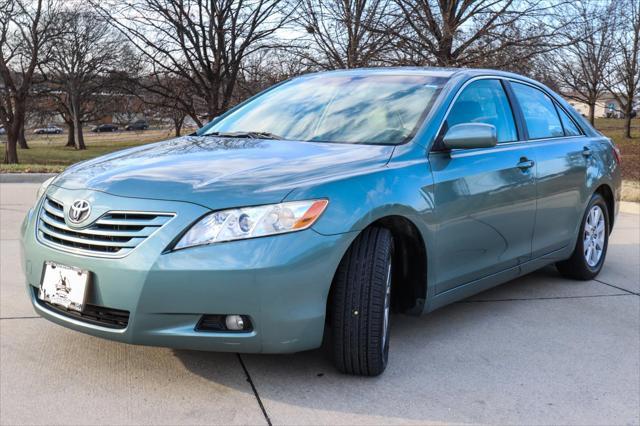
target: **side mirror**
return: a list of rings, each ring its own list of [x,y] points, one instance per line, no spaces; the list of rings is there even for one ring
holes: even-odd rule
[[[492,147],[497,144],[497,135],[495,126],[489,124],[479,123],[463,123],[455,125],[448,129],[443,139],[444,146],[449,149],[462,149],[485,148]]]

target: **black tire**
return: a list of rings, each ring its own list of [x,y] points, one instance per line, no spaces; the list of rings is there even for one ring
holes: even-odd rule
[[[332,287],[330,305],[330,321],[332,333],[333,357],[336,366],[342,373],[366,376],[377,376],[385,370],[388,361],[389,339],[389,314],[392,258],[393,252],[393,240],[390,232],[385,228],[371,227],[362,232],[353,243],[339,265]]]
[[[596,277],[600,272],[605,261],[608,245],[610,226],[610,219],[606,202],[600,194],[596,193],[592,197],[583,216],[581,226],[573,253],[569,259],[556,263],[556,267],[563,276],[568,278],[580,280],[590,280]],[[597,262],[591,264],[587,261],[586,254],[588,247],[585,248],[585,240],[589,232],[587,225],[590,213],[596,206],[598,206],[604,220],[604,242],[600,256]]]

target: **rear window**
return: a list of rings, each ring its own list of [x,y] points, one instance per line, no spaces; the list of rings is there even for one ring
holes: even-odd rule
[[[511,84],[514,93],[522,110],[527,128],[529,139],[536,139],[562,137],[564,136],[563,127],[553,102],[548,96],[541,91],[531,86],[515,82]]]
[[[564,136],[578,136],[582,134],[578,127],[574,122],[567,114],[564,110],[559,107],[557,109],[560,116],[564,131]]]

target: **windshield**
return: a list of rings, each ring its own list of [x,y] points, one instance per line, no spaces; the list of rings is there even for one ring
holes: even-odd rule
[[[289,81],[269,91],[229,114],[208,128],[204,134],[263,133],[289,140],[324,142],[380,144],[400,144],[412,136],[428,111],[446,79],[441,77],[418,75],[393,75],[339,76],[315,75]]]

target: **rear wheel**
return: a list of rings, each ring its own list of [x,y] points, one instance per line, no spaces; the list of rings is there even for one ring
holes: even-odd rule
[[[608,242],[610,225],[607,206],[605,201],[600,194],[594,194],[587,208],[583,218],[579,234],[574,251],[569,259],[555,264],[557,268],[563,276],[574,279],[585,280],[589,280],[595,278],[601,270],[605,259],[608,246]]]
[[[330,311],[332,333],[333,355],[336,367],[343,373],[367,376],[375,376],[380,374],[386,369],[389,347],[389,318],[390,312],[393,242],[392,235],[386,228],[372,227],[362,232],[353,243],[340,264],[333,284]]]

